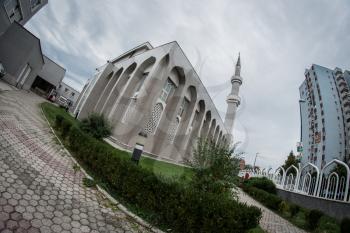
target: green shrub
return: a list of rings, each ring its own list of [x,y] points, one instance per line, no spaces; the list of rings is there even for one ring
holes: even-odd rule
[[[86,118],[81,121],[80,127],[82,130],[97,139],[101,139],[110,136],[112,128],[110,124],[106,118],[102,115],[96,114],[98,113],[93,113]]]
[[[61,129],[62,123],[62,122],[64,118],[62,115],[58,114],[57,114],[55,118],[55,127],[59,129],[60,127]]]
[[[166,181],[158,177],[151,171],[141,168],[130,161],[118,157],[116,153],[124,153],[112,149],[100,141],[93,138],[83,132],[77,127],[73,126],[70,131],[68,138],[71,150],[76,158],[81,162],[92,172],[99,175],[99,179],[103,180],[111,190],[126,201],[134,204],[140,208],[148,212],[156,215],[158,224],[169,226],[175,232],[233,232],[245,232],[249,229],[257,226],[261,217],[261,212],[258,208],[245,205],[247,204],[240,203],[226,195],[216,194],[200,191],[189,186],[184,186],[176,182]]]
[[[294,217],[300,210],[300,206],[299,206],[295,204],[289,204],[289,211],[291,215],[291,217]]]
[[[65,137],[67,136],[72,125],[73,124],[69,121],[65,119],[63,119],[61,126],[61,135],[63,138],[67,138]]]
[[[274,210],[279,210],[282,199],[277,196],[278,195],[271,194],[263,190],[259,189],[255,187],[245,186],[243,186],[243,190],[253,197],[255,199],[262,203],[264,205]]]
[[[344,218],[341,222],[341,233],[349,233],[350,231],[350,218]]]
[[[275,184],[270,180],[268,178],[264,177],[258,178],[254,177],[249,179],[245,181],[244,180],[244,185],[249,186],[255,187],[259,189],[261,189],[267,192],[272,194],[276,194],[277,192],[277,190]]]
[[[316,233],[339,233],[341,232],[340,228],[340,224],[334,219],[330,217],[323,215],[320,219],[318,223],[318,224],[317,228],[312,232]],[[347,233],[350,231],[346,231]]]
[[[323,213],[321,211],[313,209],[313,210],[310,211],[307,216],[307,220],[309,228],[312,230],[316,229],[318,225],[320,219],[323,215]]]
[[[279,205],[278,211],[282,213],[288,212],[289,211],[289,207],[288,203],[287,203],[284,201],[282,201]]]

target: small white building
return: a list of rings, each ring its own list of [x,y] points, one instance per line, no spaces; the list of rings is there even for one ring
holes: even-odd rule
[[[68,100],[72,102],[72,106],[74,106],[79,96],[80,92],[75,89],[62,81],[58,86],[57,91],[57,97],[62,96],[66,98]]]

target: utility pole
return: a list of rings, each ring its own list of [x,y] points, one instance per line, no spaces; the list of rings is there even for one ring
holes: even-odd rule
[[[257,152],[254,160],[253,169],[255,169],[256,160],[258,156],[259,153]]]

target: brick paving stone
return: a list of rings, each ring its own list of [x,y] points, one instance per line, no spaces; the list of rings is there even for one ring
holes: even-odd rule
[[[95,189],[87,188],[82,185],[84,174],[73,170],[73,164],[68,155],[56,141],[41,112],[39,105],[44,100],[32,93],[20,90],[10,90],[0,93],[0,232],[27,232],[31,233],[46,232],[150,232],[129,218],[121,210],[113,210],[105,206],[106,200],[102,200]]]
[[[307,232],[295,226],[283,218],[279,216],[272,211],[265,207],[261,204],[252,198],[241,190],[238,190],[238,196],[240,201],[249,204],[247,205],[255,206],[261,209],[262,213],[262,219],[260,220],[260,224],[261,228],[270,233],[305,233]]]

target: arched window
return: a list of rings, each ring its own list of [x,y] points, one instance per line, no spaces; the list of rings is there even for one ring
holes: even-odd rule
[[[166,103],[168,98],[172,93],[175,88],[175,85],[168,77],[167,81],[164,86],[161,93],[159,98],[164,102]]]
[[[144,129],[148,134],[153,134],[155,131],[158,125],[161,118],[162,113],[163,111],[163,107],[161,103],[157,103],[153,108],[150,116],[148,120]]]

